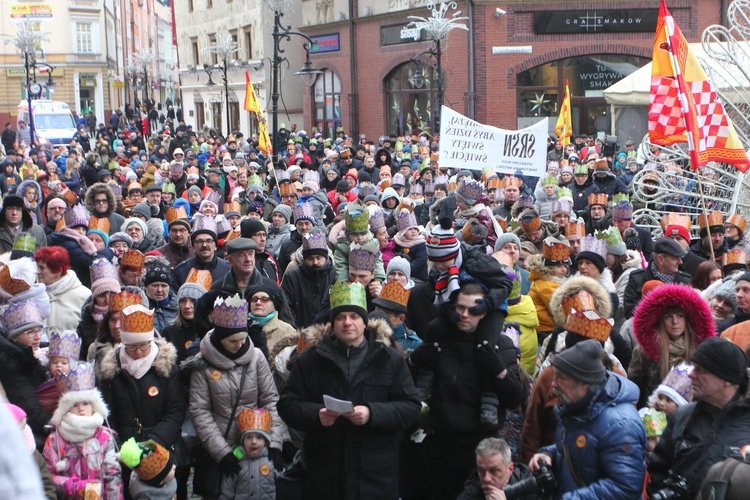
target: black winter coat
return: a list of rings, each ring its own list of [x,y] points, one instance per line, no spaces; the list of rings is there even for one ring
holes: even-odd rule
[[[230,295],[241,293],[235,275],[231,269],[222,279],[212,283],[211,291],[221,291],[229,293]],[[284,296],[279,286],[273,280],[261,275],[256,267],[251,277],[246,292],[253,286],[258,285],[270,286],[278,291],[280,296]],[[278,312],[279,319],[293,326],[297,325],[289,306],[285,296],[282,308]],[[245,295],[246,301],[250,298]],[[266,356],[269,354],[265,352]]]
[[[571,189],[573,196],[573,210],[580,216],[582,212],[585,212],[588,205],[588,196],[593,193],[598,193],[599,189],[597,185],[593,183],[591,176],[590,174],[585,183],[581,187],[574,181],[567,185]]]
[[[295,316],[297,328],[302,329],[312,325],[313,321],[321,307],[322,302],[335,278],[336,274],[329,258],[321,269],[311,269],[304,262],[296,268],[289,270],[284,276],[281,287],[286,297],[287,301]]]
[[[418,422],[420,403],[406,362],[398,352],[383,343],[389,341],[381,337],[374,329],[368,328],[365,333],[368,343],[364,360],[349,383],[337,359],[343,354],[335,354],[333,350],[343,348],[332,335],[327,335],[315,346],[303,352],[294,364],[288,381],[277,405],[279,415],[290,427],[305,432],[303,448],[307,465],[307,471],[304,497],[310,499],[398,499],[399,444],[404,432],[412,429]],[[323,427],[319,419],[319,412],[323,407],[323,394],[370,407],[370,422],[363,426],[356,426],[340,416],[331,427]]]
[[[655,266],[653,259],[647,268],[643,269],[637,269],[630,274],[624,293],[624,312],[626,318],[631,318],[641,298],[643,285],[648,281],[656,279],[651,270],[651,266]],[[691,281],[691,276],[682,271],[678,271],[674,284],[682,284],[689,285]]]
[[[167,328],[162,332],[162,336],[175,347],[177,354],[177,363],[179,364],[188,358],[188,346],[198,339],[192,320],[182,320],[189,325],[187,327],[172,325]]]
[[[93,256],[86,253],[78,244],[74,239],[61,233],[53,232],[47,238],[49,246],[59,246],[64,248],[68,253],[71,267],[83,285],[88,288],[91,288],[90,268],[96,258],[104,258],[111,262],[114,256],[114,252],[109,248],[97,251]]]
[[[288,239],[283,242],[279,250],[277,262],[280,274],[283,274],[291,261],[296,250],[302,246],[302,236],[298,231],[292,230]]]

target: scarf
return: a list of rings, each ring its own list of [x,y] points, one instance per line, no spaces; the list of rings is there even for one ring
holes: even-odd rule
[[[95,304],[94,305],[92,315],[93,319],[98,323],[102,321],[104,316],[108,311],[109,310],[108,306],[99,306]]]
[[[403,248],[411,248],[422,243],[426,243],[426,240],[424,236],[420,234],[414,239],[410,240],[405,240],[399,232],[393,238],[394,242]]]
[[[460,249],[453,265],[449,270],[441,273],[435,284],[435,295],[434,304],[439,305],[449,301],[452,293],[460,288],[459,273],[459,269],[462,263],[462,255]]]
[[[104,421],[102,415],[95,413],[91,416],[82,416],[70,413],[66,413],[63,417],[61,422],[57,430],[64,440],[71,443],[79,443],[91,438],[98,428],[103,425]]]
[[[158,346],[153,340],[151,343],[151,350],[147,356],[136,360],[130,357],[123,346],[119,351],[120,362],[122,369],[136,379],[141,379],[149,370],[159,352]]]
[[[277,311],[274,311],[269,314],[265,316],[256,316],[249,312],[248,313],[248,317],[251,318],[257,323],[261,326],[264,326],[272,319],[277,315]]]
[[[660,273],[657,269],[654,262],[650,267],[654,278],[659,280],[666,284],[672,284],[675,280],[676,274],[669,275]]]
[[[69,284],[72,278],[67,274],[61,276],[59,280],[49,285],[46,285],[46,290],[48,294],[52,295],[56,295],[59,289],[63,288]]]

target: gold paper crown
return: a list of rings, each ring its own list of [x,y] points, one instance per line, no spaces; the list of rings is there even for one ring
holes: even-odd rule
[[[410,296],[410,290],[406,290],[398,281],[392,281],[383,285],[380,296],[381,299],[393,302],[401,306],[406,307]]]
[[[387,179],[385,179],[381,181],[380,180],[379,187],[381,191],[391,187],[391,180]]]
[[[265,409],[259,409],[243,408],[239,413],[237,418],[239,429],[241,434],[247,431],[251,431],[255,430],[270,434],[272,425],[272,415]]]
[[[360,283],[356,282],[350,284],[342,281],[337,281],[331,286],[329,294],[330,298],[330,306],[331,310],[343,306],[355,306],[360,307],[367,311],[367,303],[365,289]]]
[[[212,283],[212,276],[209,270],[198,270],[194,268],[191,268],[187,276],[185,283],[193,283],[201,287],[207,291],[211,289]]]
[[[430,148],[431,147],[422,145],[423,146],[419,146],[418,151],[419,154],[428,153],[430,153]]]
[[[660,222],[661,227],[664,232],[669,226],[680,226],[685,228],[689,233],[692,225],[691,220],[689,216],[676,213],[666,213],[662,218]]]
[[[503,232],[507,232],[508,228],[507,227],[507,219],[504,218],[499,215],[495,215],[495,219],[496,219]]]
[[[186,175],[194,175],[198,176],[199,175],[199,171],[197,167],[191,166],[186,169]]]
[[[542,221],[540,217],[536,213],[531,210],[528,211],[535,216],[532,218],[524,217],[523,213],[519,219],[520,225],[524,233],[528,235],[538,230],[542,225]],[[525,223],[524,219],[529,220]]]
[[[449,192],[454,192],[457,187],[457,183],[454,181],[450,181],[447,186]]]
[[[296,195],[296,191],[293,183],[289,182],[282,182],[278,184],[279,196],[292,195]]]
[[[62,195],[68,202],[70,205],[74,205],[78,201],[78,197],[75,192],[74,192],[68,188],[67,188],[63,191]]]
[[[496,261],[500,263],[501,265],[511,269],[513,269],[515,265],[515,261],[512,256],[507,253],[503,251],[497,251],[492,254]]]
[[[587,291],[582,290],[577,293],[565,296],[561,302],[561,307],[563,314],[567,317],[574,311],[591,311],[596,310],[594,297]]]
[[[223,208],[223,213],[225,214],[229,212],[234,212],[241,213],[241,208],[239,203],[235,201],[228,203],[224,203]]]
[[[170,224],[174,221],[180,219],[189,220],[188,215],[186,209],[182,205],[177,207],[171,207],[165,211],[165,219],[168,224]]]
[[[602,205],[606,208],[608,201],[608,197],[606,193],[591,193],[588,197],[588,206],[598,205]]]
[[[545,239],[542,250],[543,257],[547,260],[557,262],[563,262],[568,261],[570,254],[570,248],[566,241],[564,242],[556,242],[551,244]]]
[[[739,229],[740,233],[744,233],[746,226],[746,220],[742,215],[738,214],[732,214],[726,219],[725,225],[730,224],[735,226]]]
[[[129,250],[120,257],[120,266],[124,266],[133,268],[138,269],[142,269],[144,265],[145,260],[145,256],[140,251],[136,250]]]
[[[143,306],[139,303],[138,305],[130,305],[122,310],[121,328],[123,333],[124,332],[139,334],[149,333],[153,331],[154,310],[149,309]]]
[[[486,186],[487,190],[496,189],[501,187],[501,182],[499,178],[495,176],[496,177],[491,177],[487,179]]]
[[[11,276],[11,272],[10,265],[5,265],[0,271],[0,288],[9,294],[13,296],[23,292],[27,291],[31,288],[30,284],[22,279],[16,279]]]
[[[119,312],[130,306],[139,305],[143,304],[141,294],[124,290],[111,296],[109,303],[109,312]]]
[[[143,188],[141,184],[137,182],[134,182],[129,185],[128,186],[128,190],[127,188],[128,193],[132,190],[143,190]]]
[[[347,148],[345,148],[341,150],[339,155],[341,159],[346,159],[352,157],[352,153],[351,149]]]
[[[714,210],[706,214],[700,214],[698,217],[698,223],[701,230],[712,227],[717,226],[723,226],[724,222],[722,213],[718,210]]]
[[[55,232],[60,232],[65,226],[64,219],[62,218],[60,218],[56,224],[55,228]]]
[[[722,265],[723,267],[731,265],[747,266],[748,260],[746,253],[739,249],[735,248],[730,251],[723,254],[722,259]]]
[[[430,155],[430,160],[435,162],[439,161],[439,153],[435,152],[431,152]]]
[[[510,186],[521,188],[522,182],[518,177],[510,176],[506,175],[500,182],[500,187],[506,189]]]
[[[165,448],[154,441],[150,440],[144,443],[140,443],[139,446],[144,446],[151,449],[151,453],[145,456],[141,460],[140,465],[136,468],[136,472],[139,478],[148,481],[155,478],[162,472],[169,462],[170,458],[170,452]]]
[[[564,327],[568,332],[572,332],[587,338],[594,339],[603,342],[607,340],[610,334],[613,325],[606,319],[600,317],[597,313],[592,310],[586,311],[575,311],[567,317]]]
[[[364,233],[368,231],[369,227],[369,211],[363,207],[352,207],[353,211],[350,211],[348,206],[345,212],[345,226],[346,230],[352,233]]]
[[[595,170],[604,170],[608,169],[608,164],[606,159],[602,158],[595,160]]]
[[[110,234],[109,233],[110,226],[109,221],[106,217],[99,218],[94,216],[90,216],[88,223],[88,230],[97,230],[101,231],[106,234]]]

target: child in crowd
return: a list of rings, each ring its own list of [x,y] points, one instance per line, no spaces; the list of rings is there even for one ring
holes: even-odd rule
[[[236,417],[241,435],[241,444],[232,451],[239,461],[241,470],[237,475],[224,475],[222,479],[221,494],[220,499],[225,500],[235,499],[240,500],[259,500],[276,498],[276,480],[277,472],[268,454],[268,448],[271,438],[270,434],[272,423],[272,417],[266,409],[257,409],[243,408]]]
[[[653,452],[661,437],[667,425],[667,418],[664,413],[653,408],[645,407],[638,410],[645,428],[647,439],[647,450],[649,453]]]
[[[334,264],[338,281],[349,281],[349,253],[351,244],[355,244],[372,253],[379,252],[380,243],[373,236],[369,229],[370,219],[370,212],[362,205],[355,203],[350,203],[345,209],[344,219],[345,223],[344,235],[337,238],[335,242],[334,259]],[[375,269],[375,280],[385,281],[385,272],[382,257],[378,257]]]
[[[48,368],[49,375],[53,378],[57,378],[68,374],[72,369],[76,368],[80,356],[81,340],[75,331],[68,330],[60,333],[54,331],[50,334],[48,352],[49,363]]]
[[[542,182],[542,191],[541,196],[538,196],[535,206],[540,217],[544,220],[549,220],[551,215],[552,203],[557,200],[557,178],[552,176],[546,176]]]
[[[664,413],[669,420],[679,407],[686,405],[692,401],[692,382],[689,375],[693,367],[683,362],[674,366],[649,398],[649,406]]]
[[[529,277],[531,283],[529,294],[535,305],[539,322],[538,333],[538,339],[541,344],[545,337],[554,330],[555,325],[550,307],[550,300],[554,291],[564,282],[569,271],[570,259],[570,244],[563,238],[559,239],[550,235],[543,242],[542,255],[532,255],[528,257]]]
[[[161,445],[152,440],[137,443],[133,437],[122,444],[120,452],[120,461],[132,470],[130,478],[129,489],[130,497],[135,500],[172,500],[177,490],[177,482],[175,478],[175,467],[172,454]]]
[[[396,218],[396,224],[398,231],[393,238],[396,244],[394,251],[395,255],[404,254],[408,254],[411,260],[410,264],[411,268],[411,276],[418,280],[423,281],[427,281],[427,265],[426,242],[425,237],[421,234],[414,214],[411,208],[402,208]]]

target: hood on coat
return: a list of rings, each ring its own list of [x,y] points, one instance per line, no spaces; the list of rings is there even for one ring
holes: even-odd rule
[[[175,366],[177,361],[177,352],[175,347],[163,338],[155,339],[159,351],[152,365],[159,376],[166,378],[170,376],[172,370]],[[102,380],[112,380],[122,369],[118,357],[119,352],[123,344],[117,344],[115,348],[106,353],[103,357],[100,364],[100,371]]]
[[[528,256],[526,261],[528,270],[530,274],[530,279],[538,279],[536,278],[531,278],[531,273],[534,272],[541,276],[545,277],[549,276],[553,276],[554,274],[550,268],[544,265],[544,259],[543,255],[539,254],[534,254]]]
[[[613,372],[607,372],[607,376],[603,385],[599,388],[589,404],[589,410],[586,417],[591,421],[595,420],[607,408],[621,404],[626,405],[631,405],[635,414],[635,406],[638,401],[640,391],[637,385],[626,378]]]
[[[346,238],[345,233],[345,219],[342,219],[336,222],[330,227],[328,241],[334,244],[341,238]]]
[[[16,193],[23,197],[23,194],[27,187],[31,186],[35,188],[36,192],[36,200],[37,206],[41,206],[44,199],[42,191],[37,181],[33,180],[23,180],[19,185],[16,191]]]
[[[106,214],[106,216],[110,215],[117,206],[115,196],[109,185],[102,183],[95,183],[86,190],[84,201],[86,207],[90,214],[96,214],[94,206],[94,199],[97,194],[106,194],[108,201],[108,208]]]
[[[678,308],[684,312],[687,323],[694,333],[694,342],[696,346],[715,334],[714,320],[707,302],[691,287],[684,285],[664,285],[658,287],[641,300],[634,311],[633,322],[633,330],[634,336],[646,356],[653,361],[660,361],[660,344],[657,334],[658,327],[661,318],[668,308]]]
[[[609,295],[605,288],[594,279],[584,276],[578,276],[570,278],[557,288],[553,293],[550,300],[549,307],[556,325],[559,328],[563,328],[567,317],[563,313],[561,306],[562,301],[564,297],[575,294],[581,291],[586,291],[590,293],[594,299],[597,314],[603,318],[609,318],[611,311],[611,300]]]
[[[51,423],[57,427],[61,424],[63,418],[74,405],[79,402],[87,401],[92,404],[94,412],[100,415],[106,420],[109,415],[109,411],[98,389],[95,388],[91,390],[81,391],[69,391],[60,397],[57,407],[50,420]]]

